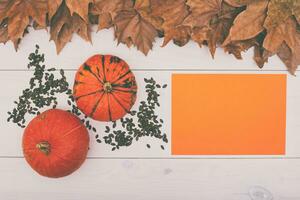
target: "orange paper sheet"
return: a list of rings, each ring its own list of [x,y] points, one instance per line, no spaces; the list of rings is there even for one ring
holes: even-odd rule
[[[280,155],[285,154],[286,101],[286,75],[282,74],[179,74],[172,75],[172,155]]]

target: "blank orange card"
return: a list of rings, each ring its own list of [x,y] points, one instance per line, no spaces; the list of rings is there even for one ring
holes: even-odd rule
[[[179,74],[172,74],[172,155],[280,155],[285,154],[286,101],[286,75],[282,74]]]

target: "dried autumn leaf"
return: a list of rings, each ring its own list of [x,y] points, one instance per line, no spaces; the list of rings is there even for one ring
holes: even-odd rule
[[[103,0],[96,0],[93,5],[91,12],[94,15],[98,16],[98,30],[104,29],[105,28],[109,28],[113,26],[112,21],[113,23],[113,20],[117,14],[117,13],[123,9],[125,9],[129,8],[133,6],[133,4],[131,0],[109,0],[111,1]]]
[[[72,16],[73,32],[76,32],[79,36],[85,40],[90,42],[91,40],[90,28],[88,24],[79,16],[79,15],[75,14]]]
[[[158,30],[160,30],[162,25],[163,21],[162,19],[158,17],[153,15],[152,10],[153,12],[153,8],[151,7],[150,0],[135,0],[134,8],[140,15],[140,16],[151,24]]]
[[[0,23],[0,43],[4,43],[4,44],[9,40],[8,36],[8,33],[7,22],[3,21],[4,22]]]
[[[209,25],[211,20],[213,16],[220,12],[222,0],[188,0],[186,4],[190,7],[191,14],[186,17],[182,24],[183,25],[188,26],[192,28],[196,27],[201,28],[201,27]]]
[[[278,49],[281,45],[285,41],[289,47],[294,52],[300,49],[300,33],[298,33],[297,29],[297,25],[295,21],[293,19],[289,18],[286,22],[281,24],[275,28],[268,32],[263,44],[264,48],[268,50],[273,53],[276,53]]]
[[[63,0],[48,0],[47,5],[48,3],[48,17],[50,21],[54,15],[57,11],[57,10],[60,6],[61,5]]]
[[[177,28],[176,26],[176,30],[173,32],[173,36],[172,34],[174,44],[175,44],[180,47],[181,47],[188,43],[190,39],[190,31],[189,27],[183,26],[178,26]],[[200,37],[200,35],[197,36]]]
[[[157,35],[157,32],[154,26],[144,19],[141,16],[135,9],[130,9],[132,10],[124,10],[119,12],[114,21],[115,27],[115,35],[118,41],[118,43],[123,43],[130,47],[133,43],[137,48],[137,49],[141,51],[142,51],[146,56],[151,48],[152,50],[154,39]]]
[[[190,9],[191,13],[184,20],[182,24],[182,25],[186,26],[190,28],[190,32],[191,38],[201,46],[204,42],[205,41],[209,40],[210,34],[209,35],[209,30],[208,28],[211,23],[211,20],[219,13],[220,13],[222,6],[222,0],[188,0],[187,3]]]
[[[208,38],[207,41],[209,49],[213,58],[218,44],[222,44],[228,35],[230,29],[235,18],[241,11],[241,10],[242,9],[233,7],[223,2],[221,6],[222,8],[211,20],[208,28],[209,28],[206,34]]]
[[[293,7],[292,12],[296,19],[299,24],[300,24],[300,1],[294,1],[294,3]]]
[[[21,38],[17,39],[12,40],[12,42],[16,51],[17,51],[19,45],[21,41]],[[23,33],[22,38],[27,34],[29,33],[28,30],[28,28],[26,28]]]
[[[189,30],[190,30],[191,39],[196,42],[197,42],[200,47],[202,46],[202,44],[208,41],[210,36],[212,36],[208,33],[210,33],[210,28],[208,27],[204,27],[200,28],[198,27],[194,27],[191,32],[190,28]]]
[[[7,0],[3,0],[1,1],[0,2],[0,22],[1,22],[8,17],[8,13],[15,4],[15,1]]]
[[[267,15],[264,26],[267,30],[270,30],[285,22],[290,16],[294,15],[298,21],[299,24],[300,20],[300,1],[296,0],[273,0],[269,2]]]
[[[242,41],[235,41],[230,43],[224,47],[224,51],[230,53],[228,54],[232,54],[238,59],[242,59],[242,57],[241,53],[247,50],[253,46],[257,45],[256,39],[254,38],[251,39]]]
[[[234,23],[230,30],[229,34],[223,45],[227,45],[232,41],[236,41],[247,40],[253,38],[258,35],[258,34],[264,30],[263,24],[266,17],[266,13],[265,13],[268,3],[268,1],[264,0],[262,1],[255,1],[247,6],[246,10],[239,14],[234,21]]]
[[[5,44],[8,40],[8,36],[7,27],[1,27],[0,30],[0,43],[4,43]]]
[[[268,6],[268,11],[267,15],[268,15],[264,24],[264,27],[268,30],[270,30],[278,26],[286,21],[292,14],[293,0],[271,0]]]
[[[293,52],[292,51],[286,43],[284,41],[278,50],[277,54],[280,59],[284,62],[287,67],[289,72],[294,75],[295,75],[295,71],[297,70],[298,65],[300,65],[300,58],[299,54],[296,54]]]
[[[265,38],[263,45],[264,48],[273,54],[279,54],[282,56],[281,57],[288,58],[294,60],[289,62],[285,61],[283,62],[290,64],[286,66],[290,72],[290,73],[294,74],[296,70],[297,66],[294,66],[300,64],[297,59],[300,54],[300,33],[298,33],[297,28],[297,23],[291,18],[290,18],[284,23],[282,23],[278,26],[268,31],[267,35]],[[286,44],[290,50],[289,52],[284,53],[283,51],[288,49],[282,46]],[[288,56],[283,56],[284,55],[290,55]]]
[[[74,13],[78,14],[81,18],[85,20],[86,23],[88,23],[88,16],[89,4],[94,1],[92,0],[65,0],[65,2],[70,11],[70,14],[73,15]]]
[[[162,18],[163,22],[159,30],[163,30],[164,34],[164,41],[162,45],[163,46],[164,46],[171,40],[175,38],[176,41],[182,45],[188,42],[189,36],[187,38],[186,32],[186,28],[180,27],[181,24],[187,15],[189,14],[187,5],[185,4],[185,0],[152,0],[151,3],[152,15],[158,18]]]
[[[0,4],[0,21],[1,21],[6,18],[8,18],[8,35],[9,39],[13,41],[18,40],[22,37],[26,28],[30,23],[30,17],[40,25],[46,27],[46,21],[47,7],[48,9],[47,2],[44,0],[3,0]]]
[[[259,45],[255,45],[254,48],[254,56],[253,58],[259,68],[263,68],[264,64],[268,62],[268,59],[272,54],[264,49]]]
[[[53,17],[50,24],[50,40],[52,40],[55,42],[56,46],[57,53],[59,53],[66,44],[67,43],[71,40],[73,32],[73,28],[71,15],[69,10],[64,3],[63,3]]]
[[[90,33],[88,25],[80,16],[75,13],[72,17],[71,14],[64,2],[60,7],[57,12],[53,17],[50,24],[50,40],[52,40],[55,42],[56,46],[57,53],[61,53],[60,52],[63,48],[71,39],[74,32],[75,32],[84,39],[88,41],[90,41]]]
[[[272,53],[267,50],[263,47],[263,42],[265,38],[266,34],[266,31],[265,31],[261,33],[256,37],[257,44],[254,45],[254,54],[253,58],[259,68],[263,68],[264,64],[268,62],[268,58],[273,55],[272,54]]]
[[[282,24],[275,28],[268,32],[268,33],[263,43],[263,47],[269,51],[274,54],[278,52],[277,51],[281,45],[284,41],[284,29],[286,25],[284,24]]]

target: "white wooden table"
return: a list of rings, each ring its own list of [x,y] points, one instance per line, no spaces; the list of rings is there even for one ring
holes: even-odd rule
[[[171,156],[170,144],[166,145],[166,150],[162,151],[159,147],[148,149],[145,145],[150,141],[146,139],[123,150],[112,152],[110,146],[103,144],[97,144],[91,133],[91,144],[88,159],[80,169],[70,176],[59,179],[51,179],[42,177],[33,172],[23,158],[21,146],[23,130],[11,123],[6,123],[7,111],[13,108],[13,102],[19,95],[28,82],[31,73],[26,68],[28,54],[34,50],[34,45],[39,44],[42,52],[46,53],[46,66],[51,67],[64,68],[67,72],[67,78],[72,83],[76,69],[90,56],[97,53],[117,55],[127,61],[135,73],[139,84],[143,83],[142,78],[152,76],[161,82],[170,84],[171,73],[179,73],[287,73],[285,67],[277,57],[272,57],[263,70],[258,69],[252,59],[252,50],[243,55],[244,59],[240,61],[224,53],[222,49],[217,49],[216,60],[212,59],[207,48],[200,49],[196,44],[191,42],[184,47],[180,48],[170,43],[166,48],[160,48],[162,41],[157,41],[152,52],[147,57],[134,49],[128,49],[123,45],[116,46],[111,30],[105,30],[98,33],[93,33],[93,45],[83,41],[77,36],[73,36],[73,42],[67,45],[60,55],[56,55],[54,44],[48,42],[49,35],[44,31],[32,31],[22,40],[20,49],[16,54],[12,44],[0,45],[0,54],[1,58],[0,69],[0,113],[0,128],[1,132],[0,149],[0,200],[7,200],[49,200],[112,200],[119,199],[142,200],[146,199],[167,200],[183,199],[196,200],[263,200],[270,196],[275,200],[300,200],[300,78],[288,75],[287,102],[287,121],[286,156]],[[171,86],[161,95],[162,108],[158,111],[165,120],[165,129],[170,139],[171,121],[170,117],[171,107]],[[104,124],[94,123],[100,131]],[[60,103],[60,109],[68,106]],[[140,91],[138,99],[142,96]]]

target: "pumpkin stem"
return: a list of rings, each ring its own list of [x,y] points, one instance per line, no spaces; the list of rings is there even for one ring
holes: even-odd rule
[[[40,151],[46,155],[49,155],[51,151],[51,145],[46,141],[42,141],[44,142],[41,142],[37,144],[36,145],[36,149],[37,147]]]
[[[107,93],[113,92],[112,91],[113,89],[111,83],[109,82],[105,82],[103,86],[104,91]]]

